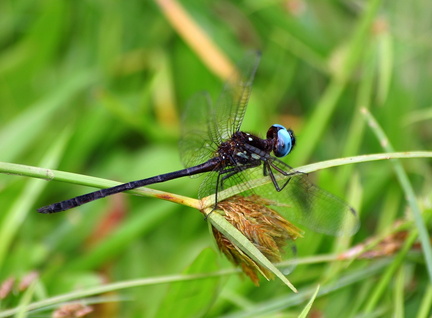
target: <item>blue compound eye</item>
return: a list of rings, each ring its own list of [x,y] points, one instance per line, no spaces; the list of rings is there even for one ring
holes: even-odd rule
[[[275,142],[273,151],[276,157],[283,157],[290,153],[293,148],[295,144],[295,138],[293,133],[292,130],[288,129],[288,130],[284,127],[280,125],[276,124],[271,127],[271,129],[275,129],[277,132],[276,140]]]

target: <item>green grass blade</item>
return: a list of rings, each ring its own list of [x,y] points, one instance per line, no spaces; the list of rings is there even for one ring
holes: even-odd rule
[[[308,317],[308,315],[316,298],[318,293],[320,289],[320,285],[318,285],[314,293],[309,301],[301,313],[300,312],[299,318],[304,318]]]
[[[408,204],[411,209],[415,223],[419,233],[419,239],[420,239],[425,259],[430,282],[432,283],[432,253],[431,240],[425,223],[422,216],[419,205],[418,205],[414,191],[407,176],[401,163],[397,160],[393,160],[392,163],[397,176],[405,194]],[[370,112],[364,109],[364,114],[372,130],[375,134],[385,151],[391,152],[394,150],[389,140],[380,126],[370,113]]]
[[[313,115],[308,121],[304,129],[303,138],[309,142],[302,145],[302,151],[293,153],[292,156],[294,162],[305,162],[311,155],[313,150],[321,139],[323,132],[328,124],[329,120],[335,109],[338,101],[346,86],[349,78],[357,65],[359,57],[363,51],[361,48],[367,43],[367,38],[369,35],[369,31],[378,11],[378,9],[381,4],[381,0],[369,0],[367,6],[362,18],[359,22],[349,44],[348,51],[343,63],[339,69],[339,73],[334,75],[327,89],[319,102]]]
[[[210,277],[207,279],[176,282],[171,284],[168,291],[159,307],[157,317],[186,317],[204,317],[211,305],[214,301],[219,291],[220,277]],[[214,250],[207,248],[201,252],[191,265],[185,270],[183,274],[188,275],[203,273],[203,272],[216,271],[218,266],[217,263],[218,255]],[[191,295],[199,294],[199,298],[190,297]]]
[[[0,267],[1,269],[7,255],[7,252],[19,228],[24,221],[28,213],[30,213],[35,202],[42,192],[43,186],[43,181],[34,179],[28,181],[21,193],[16,198],[11,208],[6,212],[2,223],[1,224],[2,227],[0,231],[0,256]],[[59,135],[57,141],[46,154],[40,164],[43,166],[56,166],[58,163],[63,153],[66,143],[70,136],[70,130],[66,130],[63,134]]]
[[[231,224],[222,216],[216,212],[215,212],[208,215],[208,218],[214,227],[226,237],[231,242],[239,248],[246,254],[259,264],[269,270],[293,291],[297,293],[297,290],[285,276],[282,272],[281,272],[256,248],[254,244],[247,239],[244,235]]]
[[[70,301],[85,298],[89,296],[96,295],[119,290],[137,287],[171,283],[190,280],[194,280],[207,279],[213,276],[219,276],[225,273],[213,273],[182,275],[176,275],[146,278],[124,281],[92,287],[64,294],[55,296],[39,301],[31,303],[25,308],[26,311],[32,311],[50,306],[63,304]],[[9,317],[24,309],[23,307],[5,310],[0,312],[0,318]]]
[[[389,284],[391,283],[398,268],[400,267],[406,256],[406,255],[417,237],[417,231],[413,231],[406,240],[402,248],[396,257],[381,277],[379,281],[375,286],[369,298],[369,300],[365,307],[365,313],[371,313],[374,309],[383,295],[388,289]]]
[[[423,296],[421,304],[417,313],[417,314],[416,318],[427,318],[432,310],[432,284],[429,284]]]

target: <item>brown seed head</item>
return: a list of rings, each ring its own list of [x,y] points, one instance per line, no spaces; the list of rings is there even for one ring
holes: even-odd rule
[[[280,262],[288,242],[293,241],[302,236],[301,230],[286,220],[274,210],[268,207],[272,204],[272,202],[257,195],[253,195],[246,197],[237,195],[218,203],[218,208],[224,212],[225,219],[238,229],[247,238],[273,263]],[[233,264],[240,266],[245,274],[257,285],[259,285],[258,272],[261,272],[265,277],[269,278],[273,277],[272,273],[258,264],[233,244],[221,233],[213,227],[213,233],[219,248]]]

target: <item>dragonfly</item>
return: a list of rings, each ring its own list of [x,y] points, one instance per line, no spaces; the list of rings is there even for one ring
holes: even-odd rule
[[[233,187],[238,187],[238,193],[249,197],[257,192],[261,196],[269,199],[283,215],[293,221],[319,232],[332,235],[354,234],[359,224],[356,211],[343,200],[310,182],[307,175],[294,169],[278,158],[286,157],[296,147],[296,139],[293,131],[278,124],[272,125],[268,130],[265,139],[240,130],[251,93],[252,85],[261,57],[260,52],[251,52],[237,65],[238,72],[225,82],[222,92],[214,104],[207,92],[196,94],[187,105],[182,117],[182,129],[179,144],[180,155],[185,169],[130,182],[99,190],[39,208],[38,212],[48,214],[64,211],[111,195],[133,189],[187,176],[206,175],[198,191],[198,198],[214,196],[214,209],[216,209],[219,201],[219,196]],[[256,186],[254,181],[259,179],[266,181]]]

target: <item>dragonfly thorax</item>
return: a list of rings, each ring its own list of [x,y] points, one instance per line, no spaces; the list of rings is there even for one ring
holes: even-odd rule
[[[251,134],[239,131],[234,133],[230,139],[224,142],[218,147],[217,156],[221,158],[224,162],[223,166],[234,166],[232,165],[240,166],[244,165],[253,166],[257,166],[261,164],[262,158],[264,155],[269,154],[272,150],[273,146],[268,140],[260,138]]]
[[[256,166],[260,165],[263,160],[273,152],[276,157],[283,157],[290,153],[295,144],[295,138],[292,130],[288,129],[281,125],[275,124],[270,127],[267,133],[267,139],[262,139],[251,134],[239,131],[234,133],[230,139],[222,143],[218,148],[217,155],[223,162],[223,166],[243,165]]]

